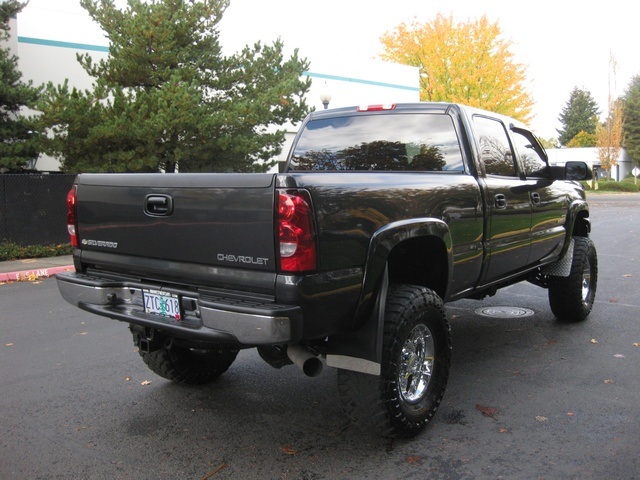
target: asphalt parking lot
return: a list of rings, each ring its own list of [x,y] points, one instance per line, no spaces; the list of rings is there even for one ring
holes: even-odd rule
[[[590,197],[594,240],[599,256],[599,282],[595,306],[587,322],[563,325],[553,319],[544,290],[529,284],[514,285],[481,302],[468,300],[448,304],[454,348],[451,376],[442,406],[427,429],[415,439],[392,442],[367,435],[346,420],[339,406],[335,371],[327,366],[319,378],[306,378],[294,366],[276,370],[263,363],[254,351],[243,351],[229,371],[215,383],[201,387],[180,387],[153,375],[142,362],[131,341],[126,325],[82,312],[62,301],[53,278],[0,285],[0,416],[0,478],[5,479],[345,479],[640,479],[640,252],[640,195],[596,195]]]

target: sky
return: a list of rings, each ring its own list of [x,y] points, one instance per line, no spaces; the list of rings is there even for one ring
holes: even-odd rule
[[[430,22],[438,14],[452,17],[456,22],[465,22],[486,15],[491,22],[497,22],[506,40],[510,41],[515,62],[525,65],[527,78],[526,86],[534,101],[534,118],[530,126],[543,138],[557,137],[557,129],[561,127],[558,117],[565,106],[574,87],[589,91],[598,104],[603,118],[608,111],[608,100],[623,95],[633,76],[640,75],[640,56],[638,52],[637,21],[640,16],[640,4],[626,0],[614,0],[586,2],[571,0],[540,0],[531,3],[511,0],[232,0],[219,25],[221,43],[225,52],[230,54],[257,41],[270,43],[280,37],[289,53],[295,48],[310,61],[312,71],[314,63],[364,61],[377,58],[381,51],[380,37],[402,22]],[[18,18],[19,35],[53,40],[100,45],[107,45],[104,35],[79,5],[79,0],[31,0]],[[120,4],[126,4],[125,0],[116,0]]]

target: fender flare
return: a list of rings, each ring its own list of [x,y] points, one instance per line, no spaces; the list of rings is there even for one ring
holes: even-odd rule
[[[590,233],[591,225],[589,218],[589,206],[585,200],[576,200],[569,205],[567,213],[566,226],[566,233],[564,245],[560,253],[560,259],[564,256],[569,248],[571,239],[574,235],[576,224],[577,221],[582,212],[586,212],[585,222],[586,236]]]
[[[423,237],[434,237],[440,239],[444,243],[447,254],[447,288],[451,280],[453,273],[453,255],[452,240],[448,225],[441,219],[427,217],[393,222],[377,230],[372,236],[369,246],[364,273],[363,284],[356,317],[357,318],[367,310],[380,285],[382,277],[387,267],[387,261],[392,250],[398,245],[404,241],[411,239]]]
[[[389,283],[388,265],[387,261],[392,249],[403,241],[414,238],[430,236],[439,238],[445,243],[448,259],[448,282],[452,281],[453,257],[451,235],[448,227],[443,220],[431,218],[422,218],[394,222],[379,229],[372,237],[369,248],[362,289],[357,315],[364,318],[355,331],[329,338],[326,359],[328,366],[375,375],[380,375],[382,356],[382,342],[386,300]]]

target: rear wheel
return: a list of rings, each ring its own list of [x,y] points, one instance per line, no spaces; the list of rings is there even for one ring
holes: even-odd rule
[[[237,356],[239,350],[202,350],[173,345],[169,345],[154,351],[148,352],[140,351],[143,361],[153,372],[162,377],[177,383],[196,385],[209,383],[227,371]]]
[[[571,270],[568,277],[549,277],[549,301],[552,312],[559,320],[569,322],[576,322],[585,320],[593,307],[597,285],[597,276],[598,270],[596,249],[592,241],[585,237],[574,237],[574,246]]]
[[[425,288],[407,285],[390,286],[386,303],[381,374],[377,376],[345,370],[338,370],[338,386],[345,411],[352,419],[385,437],[412,437],[419,433],[435,413],[443,397],[449,373],[451,357],[451,336],[442,301],[434,292]]]

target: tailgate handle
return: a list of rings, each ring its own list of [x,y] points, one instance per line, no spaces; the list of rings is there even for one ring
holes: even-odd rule
[[[172,214],[173,210],[173,202],[171,197],[167,195],[161,195],[153,194],[151,195],[147,195],[145,199],[144,210],[146,214],[153,216],[167,216]]]

